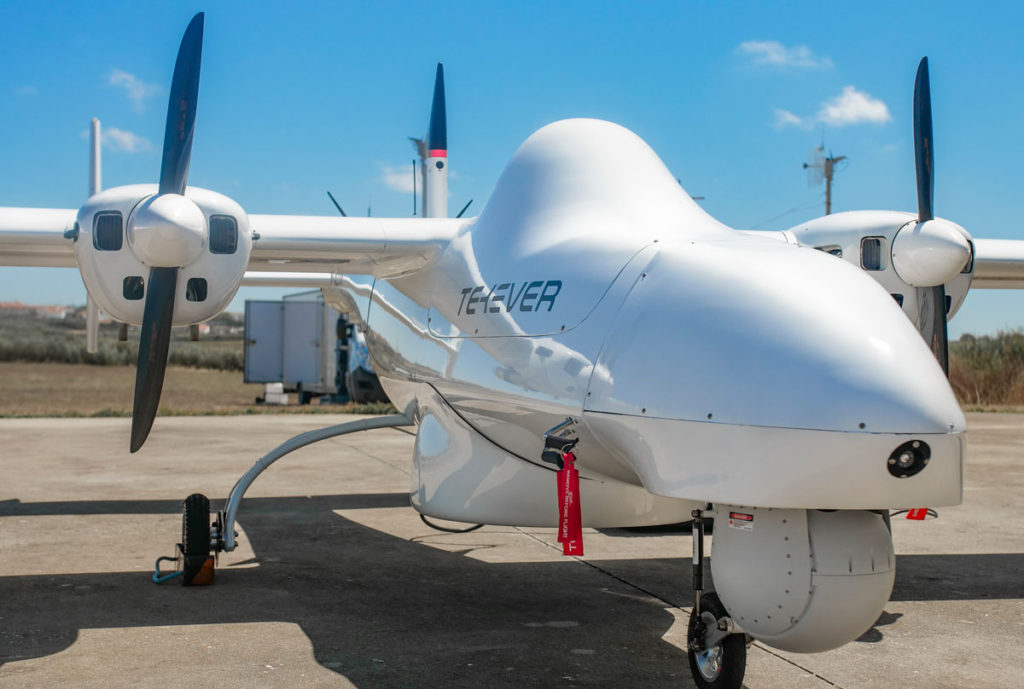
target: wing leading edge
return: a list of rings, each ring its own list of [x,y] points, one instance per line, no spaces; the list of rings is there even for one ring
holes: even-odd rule
[[[249,215],[249,221],[255,237],[249,263],[249,271],[369,274],[378,277],[394,277],[420,269],[435,258],[468,220],[441,218],[370,218],[269,215]]]

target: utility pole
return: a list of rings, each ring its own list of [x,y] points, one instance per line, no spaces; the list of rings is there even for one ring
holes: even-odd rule
[[[826,183],[825,212],[828,216],[831,212],[831,200],[832,182],[837,163],[846,159],[846,156],[834,156],[830,154],[827,158],[823,154],[824,149],[822,145],[811,150],[809,161],[803,164],[803,168],[809,170],[808,182],[810,187],[819,184],[824,179]]]
[[[831,193],[834,170],[835,163],[845,159],[847,156],[841,156],[833,157],[831,155],[824,160],[825,169],[824,171],[826,183],[826,215],[831,214]]]

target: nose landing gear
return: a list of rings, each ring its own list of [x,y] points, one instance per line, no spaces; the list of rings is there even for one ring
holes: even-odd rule
[[[736,634],[735,627],[716,593],[710,592],[699,598],[702,611],[698,616],[696,606],[691,613],[688,626],[688,648],[687,653],[692,676],[697,687],[701,689],[740,689],[745,672],[747,649],[745,635],[741,632]]]
[[[211,531],[209,499],[205,496],[197,493],[189,496],[183,503],[182,526],[182,541],[176,545],[176,557],[160,557],[156,560],[154,573],[152,578],[155,583],[163,583],[177,577],[181,577],[181,583],[186,586],[199,586],[214,584],[215,558],[215,543],[218,539],[216,533],[217,525]],[[175,562],[175,571],[165,574],[160,571],[160,562]]]
[[[214,573],[215,557],[212,553],[209,500],[206,496],[197,493],[191,495],[184,501],[183,510],[182,539],[180,546],[182,557],[183,585],[188,586],[210,585],[214,583]]]
[[[693,510],[693,579],[695,594],[695,603],[688,622],[687,653],[690,669],[696,686],[700,689],[741,689],[745,670],[747,650],[747,639],[745,634],[731,618],[715,592],[702,593],[703,586],[704,530],[702,510]]]

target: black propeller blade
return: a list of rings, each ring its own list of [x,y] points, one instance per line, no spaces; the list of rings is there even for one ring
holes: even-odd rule
[[[931,110],[928,60],[925,56],[920,62],[916,77],[913,110],[914,114],[914,131],[915,153],[919,215],[919,223],[933,219],[933,192],[934,184],[932,120]]]
[[[918,288],[918,294],[920,305],[919,316],[920,330],[922,335],[945,372],[949,376],[946,296],[944,286],[940,285],[935,287]]]
[[[916,77],[913,108],[916,175],[919,213],[919,222],[923,223],[933,219],[934,159],[928,59],[924,57],[920,62]],[[944,285],[918,289],[920,307],[919,316],[920,331],[947,375],[949,370],[946,296]]]
[[[130,449],[132,454],[141,448],[149,434],[158,408],[167,361],[170,341],[178,268],[152,268],[146,291],[146,300],[140,342],[135,387]]]
[[[167,114],[159,188],[159,194],[171,193],[183,194],[186,186],[194,130],[201,61],[204,20],[204,13],[200,12],[193,17],[182,38],[173,75]]]
[[[447,150],[447,134],[445,93],[443,65],[438,63],[436,71],[434,90],[427,139],[428,157],[431,150]]]
[[[153,267],[150,272],[146,293],[134,396],[130,451],[134,453],[143,445],[148,435],[158,408],[168,357],[178,272],[178,267]],[[201,61],[204,14],[199,12],[193,17],[182,38],[173,75],[167,115],[159,189],[159,194],[185,194],[194,130]]]
[[[347,215],[342,208],[330,191],[328,189],[327,194],[334,205],[342,217],[347,217]]]

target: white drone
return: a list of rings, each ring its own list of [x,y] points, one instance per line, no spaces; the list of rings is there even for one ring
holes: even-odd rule
[[[888,519],[890,509],[961,503],[966,422],[946,379],[946,325],[973,287],[1024,287],[1024,242],[973,239],[961,226],[933,216],[932,134],[927,59],[920,61],[914,99],[918,213],[866,211],[830,215],[781,232],[734,231],[703,212],[644,141],[618,125],[586,118],[555,122],[530,135],[509,162],[479,218],[447,218],[447,152],[443,75],[439,65],[425,153],[424,219],[250,215],[224,194],[186,186],[198,93],[204,15],[197,14],[184,34],[173,75],[159,183],[98,190],[77,210],[0,208],[0,265],[78,266],[92,301],[118,322],[142,326],[130,448],[142,447],[157,412],[172,327],[194,325],[222,312],[241,284],[321,286],[326,300],[364,328],[374,367],[399,415],[346,424],[300,436],[265,456],[238,484],[210,528],[208,500],[196,494],[185,502],[185,532],[178,559],[187,585],[211,580],[211,553],[235,548],[234,519],[247,485],[273,461],[305,443],[374,426],[417,425],[411,505],[425,515],[466,522],[526,526],[561,526],[574,508],[584,527],[622,527],[694,521],[694,584],[698,596],[689,627],[689,662],[698,687],[740,687],[750,639],[787,651],[814,652],[836,648],[862,635],[880,615],[893,587],[895,558]],[[703,516],[714,517],[713,592],[702,595]],[[556,498],[556,470],[575,457],[580,489],[569,506]]]

